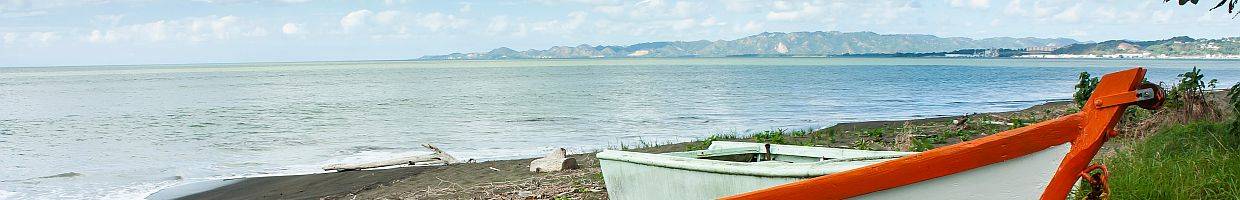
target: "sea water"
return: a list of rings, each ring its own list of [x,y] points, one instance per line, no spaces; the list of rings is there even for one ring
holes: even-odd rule
[[[419,144],[433,144],[461,159],[489,160],[538,156],[555,147],[566,147],[575,152],[642,143],[687,141],[718,133],[743,133],[780,128],[818,128],[842,122],[906,119],[1017,110],[1045,102],[1070,98],[1079,72],[1086,71],[1096,75],[1137,66],[1150,67],[1150,81],[1172,83],[1178,74],[1200,66],[1208,79],[1218,78],[1223,88],[1240,81],[1240,61],[1216,60],[1141,60],[837,58],[682,58],[674,59],[593,59],[565,60],[335,62],[0,68],[0,199],[140,199],[162,188],[199,181],[243,177],[314,173],[329,163],[371,161],[424,153]]]

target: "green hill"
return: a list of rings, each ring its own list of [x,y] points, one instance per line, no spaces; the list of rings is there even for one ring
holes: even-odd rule
[[[1181,36],[1163,40],[1145,41],[1113,40],[1095,43],[1087,43],[1075,44],[1060,48],[1051,53],[1056,54],[1093,55],[1122,54],[1140,54],[1147,53],[1155,55],[1185,56],[1198,55],[1235,55],[1240,54],[1240,37],[1234,37],[1218,39],[1196,39],[1184,36]]]

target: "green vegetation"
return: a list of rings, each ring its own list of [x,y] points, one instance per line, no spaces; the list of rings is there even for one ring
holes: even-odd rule
[[[1235,134],[1237,130],[1228,126],[1228,122],[1195,122],[1185,125],[1171,127],[1145,139],[1131,138],[1126,142],[1125,149],[1113,156],[1101,158],[1101,162],[1108,166],[1111,173],[1109,180],[1112,198],[1117,199],[1235,199],[1240,198],[1240,166],[1240,155],[1236,154],[1240,148],[1240,134]],[[1083,197],[1088,188],[1077,191],[1077,197]]]
[[[629,145],[622,142],[620,143],[618,148],[619,150],[623,150],[640,149],[660,146],[663,145],[672,144],[672,142],[665,142],[649,141],[649,142],[643,139],[639,138],[638,139],[638,143],[633,146],[629,146]],[[611,147],[615,150],[617,148]]]
[[[1167,100],[1165,110],[1154,113],[1141,109],[1130,109],[1125,113],[1123,123],[1163,123],[1168,125],[1144,137],[1121,137],[1112,142],[1119,145],[1114,154],[1101,156],[1095,161],[1106,165],[1110,170],[1110,197],[1118,199],[1240,199],[1240,164],[1240,130],[1240,120],[1235,117],[1223,118],[1225,113],[1208,111],[1216,108],[1208,98],[1215,98],[1205,93],[1206,89],[1215,87],[1217,81],[1204,81],[1204,76],[1199,69],[1195,68],[1178,76],[1181,80],[1173,86]],[[1233,116],[1240,116],[1240,83],[1236,83],[1227,94],[1227,103]],[[1079,199],[1086,198],[1091,186],[1083,181],[1074,196]]]
[[[789,144],[784,138],[785,133],[785,129],[777,129],[773,131],[767,130],[769,131],[763,131],[752,135],[752,139],[756,142],[778,144]]]
[[[1165,105],[1172,109],[1181,107],[1185,105],[1185,101],[1192,101],[1202,97],[1207,89],[1207,87],[1214,88],[1217,81],[1217,79],[1213,79],[1208,82],[1204,81],[1204,74],[1202,74],[1200,69],[1193,67],[1190,71],[1177,75],[1180,79],[1180,80],[1168,93]]]
[[[1228,97],[1230,106],[1231,104],[1233,116],[1236,116],[1236,118],[1240,118],[1240,82],[1231,87],[1228,94],[1229,98]],[[1232,134],[1238,134],[1240,127],[1240,119],[1232,120],[1231,127],[1233,131]]]
[[[933,143],[935,142],[929,141],[932,139],[926,138],[919,138],[921,139],[916,139],[911,141],[911,144],[910,151],[914,151],[919,152],[926,151],[934,148]],[[937,141],[942,141],[941,139]]]
[[[715,141],[726,141],[738,139],[737,138],[736,134],[716,134],[710,136],[704,140],[696,142],[689,143],[686,147],[689,151],[696,150],[703,150],[709,147],[710,144]]]
[[[887,131],[886,127],[881,127],[877,128],[869,129],[859,132],[859,136],[861,137],[870,138],[880,139],[884,137],[886,131]]]
[[[1182,56],[1225,55],[1229,55],[1240,54],[1240,37],[1235,37],[1215,39],[1196,39],[1184,36],[1161,40],[1143,41],[1117,40],[1111,40],[1094,43],[1079,43],[1070,45],[1057,49],[1051,53],[1056,54],[1097,55],[1120,54],[1143,54],[1147,53],[1155,55]]]
[[[1083,107],[1085,103],[1088,99],[1097,85],[1099,81],[1099,77],[1093,77],[1087,72],[1081,72],[1079,75],[1079,80],[1077,85],[1075,86],[1076,90],[1073,96],[1073,100],[1077,105],[1078,108]]]

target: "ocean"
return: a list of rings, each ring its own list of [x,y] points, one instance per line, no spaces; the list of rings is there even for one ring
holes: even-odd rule
[[[324,164],[369,161],[426,153],[418,144],[434,144],[460,159],[492,160],[541,156],[551,148],[565,147],[577,153],[624,145],[678,142],[701,138],[718,133],[743,133],[781,128],[814,129],[844,122],[908,119],[1018,110],[1044,102],[1070,99],[1079,72],[1086,71],[1096,75],[1138,66],[1150,68],[1149,81],[1169,83],[1177,80],[1175,75],[1199,66],[1208,79],[1218,79],[1220,89],[1240,81],[1240,60],[991,59],[905,58],[669,58],[665,59],[584,59],[485,61],[379,61],[0,68],[0,199],[140,199],[162,188],[201,181],[246,177],[317,173]]]

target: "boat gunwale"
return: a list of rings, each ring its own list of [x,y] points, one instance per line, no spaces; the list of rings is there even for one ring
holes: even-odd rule
[[[611,150],[605,150],[597,154],[596,158],[602,161],[616,161],[658,167],[701,172],[736,175],[764,177],[781,177],[804,178],[814,177],[853,169],[917,153],[915,152],[873,151],[827,148],[821,147],[808,147],[781,145],[772,145],[772,148],[818,148],[830,150],[846,150],[852,152],[870,152],[888,155],[864,156],[857,156],[826,160],[816,162],[796,163],[748,162],[725,161],[669,155]],[[729,143],[721,146],[731,146],[766,145],[761,143],[727,142],[720,143]],[[717,147],[713,143],[711,147]],[[779,151],[775,151],[777,155]]]

